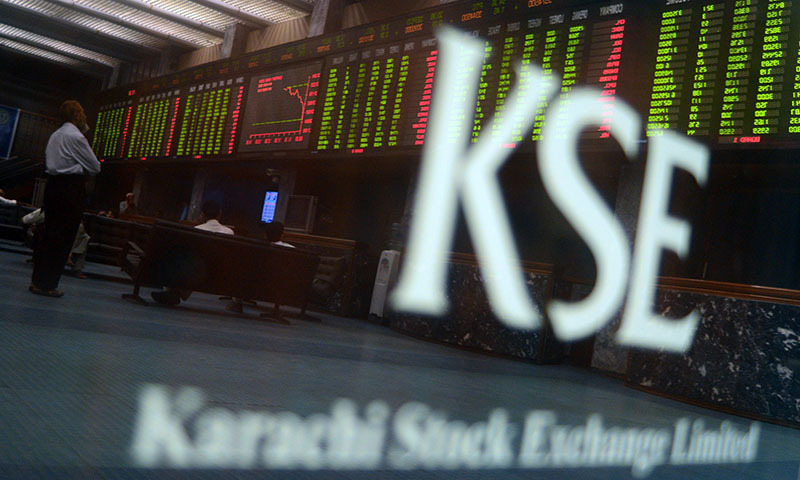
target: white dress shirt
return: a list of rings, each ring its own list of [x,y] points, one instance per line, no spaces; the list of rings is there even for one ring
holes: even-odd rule
[[[204,223],[196,226],[195,228],[207,231],[218,233],[228,234],[233,235],[235,231],[221,224],[215,219],[211,219]]]
[[[100,172],[100,163],[91,148],[86,138],[72,122],[66,122],[50,136],[46,149],[46,173],[51,175],[72,174],[82,175],[87,173],[93,175]]]

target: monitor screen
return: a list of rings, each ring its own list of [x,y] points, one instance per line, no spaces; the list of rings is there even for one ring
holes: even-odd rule
[[[277,204],[278,192],[274,191],[267,191],[265,195],[261,215],[261,223],[269,223],[273,221]]]
[[[311,125],[313,121],[320,74],[321,64],[317,62],[298,68],[252,76],[248,96],[248,102],[244,112],[242,134],[238,152],[259,152],[286,149],[299,149],[308,147]]]
[[[286,230],[291,231],[307,233],[311,232],[313,229],[316,211],[317,197],[306,195],[292,195],[289,197],[285,219],[285,224]]]

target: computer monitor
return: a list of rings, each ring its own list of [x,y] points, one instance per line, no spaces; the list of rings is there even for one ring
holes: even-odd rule
[[[265,195],[261,213],[261,217],[260,221],[263,223],[271,223],[274,218],[277,205],[278,193],[277,191],[267,191]]]
[[[295,232],[306,233],[312,232],[314,225],[317,203],[317,197],[308,195],[291,195],[289,198],[284,222],[286,230]]]

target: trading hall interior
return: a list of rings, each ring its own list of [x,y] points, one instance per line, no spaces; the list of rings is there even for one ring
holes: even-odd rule
[[[800,479],[800,8],[791,1],[738,0],[0,0],[0,478],[643,479]]]

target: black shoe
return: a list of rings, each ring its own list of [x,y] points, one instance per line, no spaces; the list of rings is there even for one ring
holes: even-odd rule
[[[179,304],[180,300],[179,296],[170,292],[164,291],[151,291],[151,298],[158,303],[171,306],[175,306]]]

